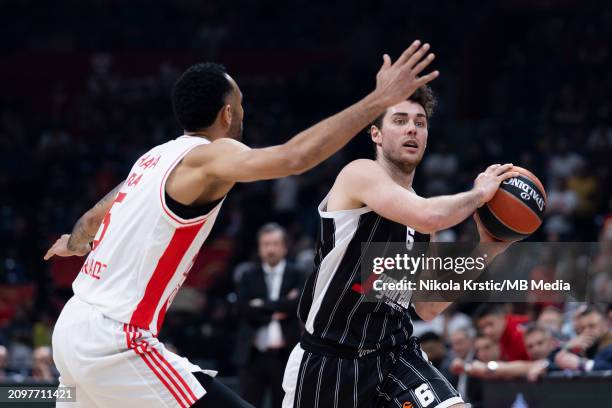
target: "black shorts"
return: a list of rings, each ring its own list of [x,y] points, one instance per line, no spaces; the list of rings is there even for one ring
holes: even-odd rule
[[[293,351],[289,359],[283,382],[283,387],[286,393],[282,408],[364,408],[368,407],[425,408],[443,408],[464,402],[459,394],[449,382],[425,357],[416,338],[411,338],[408,343],[390,349],[373,352],[361,351],[362,357],[352,356],[345,351],[334,350],[329,347],[318,344],[311,338],[307,341],[302,341]]]

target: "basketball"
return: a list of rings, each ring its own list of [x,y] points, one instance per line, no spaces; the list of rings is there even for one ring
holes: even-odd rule
[[[495,238],[505,241],[519,240],[527,237],[533,233],[539,228],[543,221],[547,198],[545,190],[539,179],[531,172],[515,165],[512,170],[520,173],[519,177],[514,177],[504,181],[500,186],[497,192],[491,200],[476,211],[485,229]]]

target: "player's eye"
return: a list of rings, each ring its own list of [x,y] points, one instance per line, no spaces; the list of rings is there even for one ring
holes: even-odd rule
[[[417,121],[416,124],[417,127],[425,127],[425,122],[423,121]]]
[[[406,119],[400,118],[396,118],[394,121],[395,124],[402,125],[406,123]]]

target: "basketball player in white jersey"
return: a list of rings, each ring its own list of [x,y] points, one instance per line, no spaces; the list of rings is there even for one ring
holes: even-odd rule
[[[70,235],[63,235],[47,252],[45,260],[53,256],[89,255],[73,284],[74,296],[65,306],[56,324],[53,336],[54,360],[60,372],[62,386],[76,386],[77,403],[65,406],[110,407],[237,407],[249,406],[213,379],[215,372],[207,372],[169,351],[156,339],[166,311],[184,281],[197,253],[211,230],[224,199],[235,183],[277,178],[304,172],[332,155],[387,108],[405,99],[421,86],[437,77],[438,71],[418,77],[434,58],[427,45],[416,41],[392,64],[387,54],[377,75],[375,90],[356,104],[300,133],[284,144],[260,149],[251,149],[240,142],[243,116],[242,95],[237,85],[221,66],[209,63],[192,66],[178,79],[173,91],[173,104],[177,120],[186,131],[183,136],[153,148],[138,159],[125,180],[78,220]]]

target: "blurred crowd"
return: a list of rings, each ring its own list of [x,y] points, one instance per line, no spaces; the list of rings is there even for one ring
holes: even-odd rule
[[[52,381],[56,373],[51,363],[49,346],[54,320],[71,293],[70,284],[83,260],[58,260],[45,264],[41,256],[56,237],[69,231],[80,215],[124,178],[133,161],[148,148],[182,134],[172,116],[169,92],[174,80],[186,66],[202,59],[225,63],[245,93],[245,142],[254,147],[281,142],[305,127],[360,98],[371,89],[383,52],[395,55],[414,37],[431,42],[437,54],[436,67],[443,74],[431,85],[440,101],[432,121],[427,153],[416,174],[415,190],[426,197],[467,190],[475,176],[491,163],[510,161],[534,172],[546,187],[548,198],[546,220],[532,241],[599,242],[604,248],[595,259],[599,299],[612,299],[612,113],[609,39],[612,35],[612,11],[601,1],[530,2],[511,0],[487,3],[470,0],[459,6],[441,0],[407,4],[400,12],[396,3],[302,1],[281,7],[268,1],[246,2],[239,8],[229,3],[182,1],[171,2],[65,1],[61,6],[24,1],[4,3],[0,19],[1,74],[6,84],[0,99],[0,381]],[[256,230],[271,219],[287,228],[287,257],[305,277],[310,271],[318,222],[316,210],[342,165],[353,159],[372,156],[371,144],[365,132],[324,164],[301,176],[237,186],[228,198],[202,256],[169,313],[161,337],[183,354],[226,375],[239,373],[233,354],[241,277],[259,259]],[[478,381],[490,378],[537,377],[556,370],[598,370],[600,358],[608,358],[610,310],[582,309],[579,304],[523,305],[478,311],[474,304],[460,304],[431,323],[416,322],[415,331],[434,364],[477,400]],[[445,241],[471,241],[477,236],[470,220],[440,235]]]

